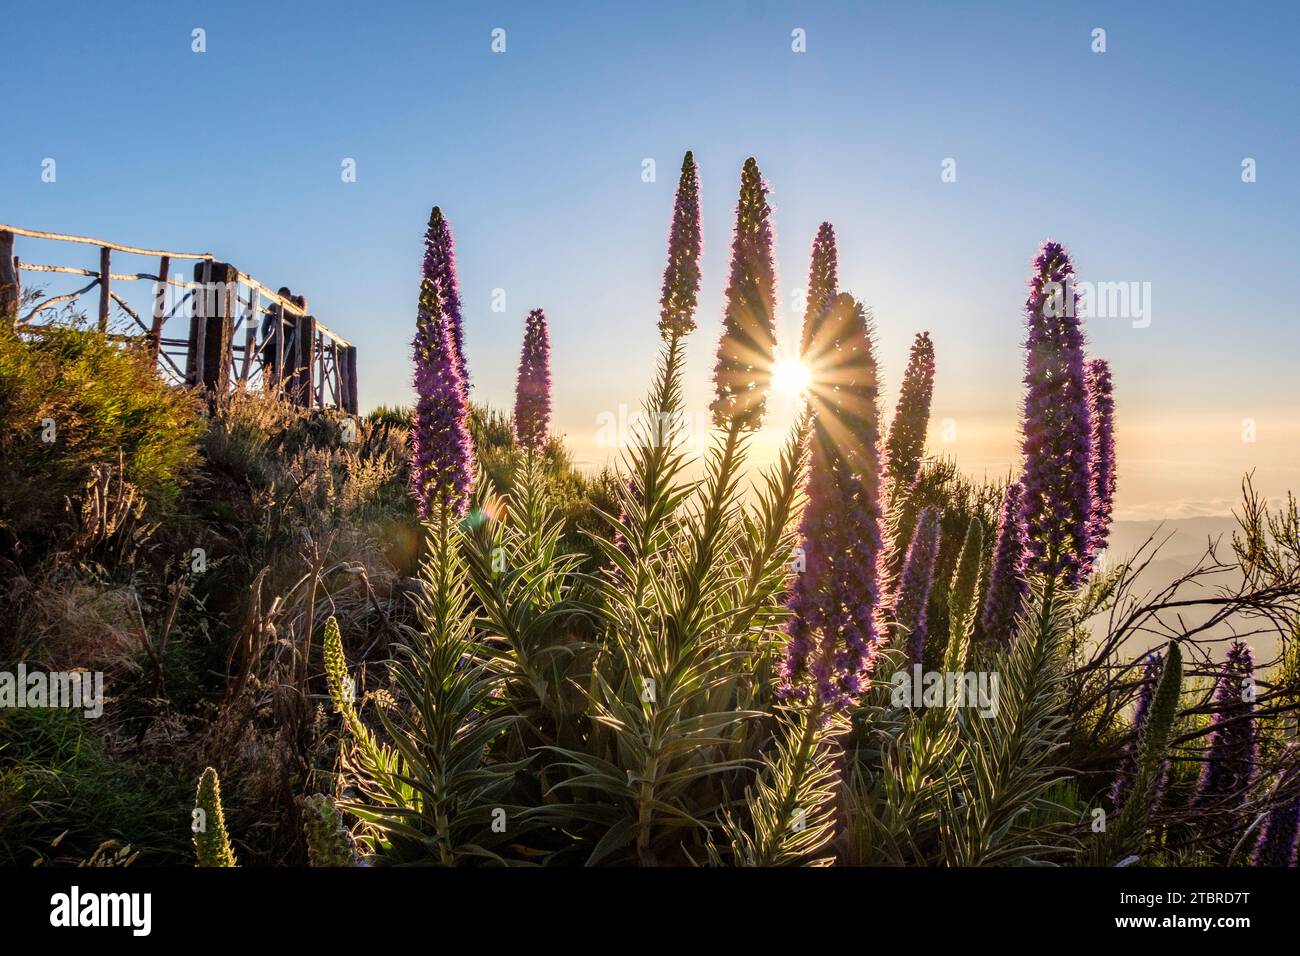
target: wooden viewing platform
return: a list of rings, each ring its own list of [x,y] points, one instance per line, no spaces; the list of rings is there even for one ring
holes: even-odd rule
[[[122,245],[95,238],[29,230],[0,224],[0,321],[25,334],[39,335],[55,321],[56,311],[98,288],[97,329],[107,335],[114,304],[131,320],[130,332],[111,337],[147,348],[163,375],[177,385],[200,388],[214,398],[240,387],[278,391],[303,408],[338,408],[350,414],[358,413],[356,348],[308,312],[307,300],[284,287],[275,292],[229,263],[218,261],[212,254],[179,252]],[[89,245],[99,249],[99,269],[22,261],[14,252],[16,236],[39,242]],[[77,276],[91,280],[83,288],[24,304],[21,280],[22,272]],[[145,280],[153,282],[152,314],[147,324],[114,285]],[[112,272],[113,254],[157,258],[157,272]],[[193,262],[192,280],[173,275],[173,262]],[[189,319],[185,336],[167,333],[184,319]]]

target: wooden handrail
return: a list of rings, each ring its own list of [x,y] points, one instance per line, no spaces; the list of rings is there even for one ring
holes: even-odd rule
[[[175,259],[206,260],[215,260],[211,253],[187,253],[139,248],[117,244],[94,238],[57,233],[28,230],[0,223],[0,232],[6,231],[26,237],[93,245],[125,253],[156,257],[165,256]]]
[[[24,262],[20,262],[20,269],[24,271],[67,274],[90,277],[98,277],[100,272],[76,267],[54,266]],[[159,276],[146,273],[122,274],[110,272],[111,281],[132,281],[147,280],[160,281]],[[187,287],[194,284],[170,278],[167,284]]]
[[[128,246],[90,237],[24,229],[0,223],[0,232],[9,232],[17,236],[92,245],[104,249],[139,255],[216,262],[212,253],[185,253]],[[253,289],[289,314],[300,317],[308,313],[291,300],[281,296],[248,274],[235,269],[236,280]],[[25,271],[63,273],[76,275],[99,276],[98,272],[68,267],[35,265],[22,262],[18,267]],[[322,323],[317,322],[318,331],[340,346],[350,346],[350,342]],[[110,273],[110,280],[132,281],[146,279],[158,281],[158,277],[142,273],[132,275]],[[195,283],[187,283],[182,280],[169,280],[167,284],[184,287],[194,287]]]
[[[151,358],[168,366],[181,383],[203,386],[213,403],[229,384],[232,371],[237,385],[246,386],[256,367],[261,367],[263,387],[287,391],[298,405],[327,407],[328,401],[354,415],[357,411],[356,348],[309,313],[304,299],[281,295],[228,263],[218,261],[212,253],[189,253],[129,246],[91,237],[24,229],[0,223],[0,316],[28,334],[45,335],[45,328],[29,324],[37,314],[99,288],[98,330],[107,335],[112,304],[116,304],[143,330],[144,336],[108,335],[111,341],[148,341]],[[29,263],[12,254],[14,236],[94,246],[99,250],[99,269]],[[24,318],[18,315],[21,271],[79,276],[93,280],[84,288],[38,302]],[[190,335],[188,339],[164,338],[163,325],[176,315],[176,305],[169,307],[164,290],[170,286],[188,290],[179,302],[191,301],[200,308],[190,318]],[[155,281],[150,324],[112,287],[116,281]],[[159,258],[158,274],[112,272],[112,252]],[[195,282],[170,275],[173,259],[195,261]],[[257,317],[270,314],[275,319],[273,333],[264,331],[258,343]],[[187,347],[186,367],[183,371],[166,348]],[[243,345],[231,341],[243,326]],[[232,360],[237,352],[243,360],[237,367]],[[245,303],[239,287],[250,290]]]

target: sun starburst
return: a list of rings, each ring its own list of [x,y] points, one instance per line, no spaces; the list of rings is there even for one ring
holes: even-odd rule
[[[812,380],[811,371],[804,362],[796,358],[787,356],[778,358],[772,367],[772,389],[778,394],[792,398],[805,394],[809,390]]]

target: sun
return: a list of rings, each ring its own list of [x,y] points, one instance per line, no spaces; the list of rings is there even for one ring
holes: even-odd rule
[[[777,393],[795,399],[806,392],[811,384],[811,373],[808,367],[799,359],[791,357],[783,357],[777,359],[772,368],[772,388]]]

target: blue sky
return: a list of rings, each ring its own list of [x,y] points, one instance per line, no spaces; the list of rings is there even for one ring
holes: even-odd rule
[[[841,285],[874,309],[887,399],[892,399],[912,334],[928,328],[939,352],[934,418],[953,420],[956,441],[931,440],[975,473],[1004,473],[1015,453],[1024,276],[1038,242],[1050,236],[1068,244],[1083,280],[1151,282],[1151,327],[1114,319],[1090,322],[1091,351],[1113,363],[1119,412],[1120,515],[1198,513],[1233,499],[1240,470],[1255,464],[1269,494],[1300,485],[1300,305],[1290,288],[1299,255],[1296,104],[1300,7],[1292,4],[696,3],[645,4],[314,3],[22,4],[6,12],[6,35],[23,68],[9,70],[11,119],[0,156],[0,222],[146,245],[212,252],[265,282],[308,294],[315,314],[359,346],[362,406],[410,400],[408,350],[414,320],[423,227],[435,202],[446,210],[456,234],[471,375],[477,399],[508,406],[526,311],[543,306],[552,322],[556,421],[584,462],[598,464],[597,415],[640,403],[655,359],[657,299],[676,172],[686,148],[699,160],[704,201],[704,287],[688,372],[692,407],[707,405],[739,166],[752,153],[772,185],[785,334],[795,332],[794,288],[803,285],[816,223],[832,220],[840,239]],[[357,183],[341,182],[342,159],[356,159]],[[1258,182],[1241,182],[1243,158],[1257,161]],[[45,157],[57,160],[57,183],[40,181]],[[506,30],[506,53],[491,53],[491,30]],[[807,53],[791,52],[792,29],[806,30]],[[1090,51],[1093,28],[1106,29],[1106,53]],[[206,30],[207,53],[191,52],[193,28]],[[1257,441],[1241,441],[1242,418],[1257,422]],[[944,159],[956,159],[956,182],[940,181]],[[506,313],[490,311],[495,288],[506,290]],[[657,182],[642,182],[643,159],[656,160]]]

